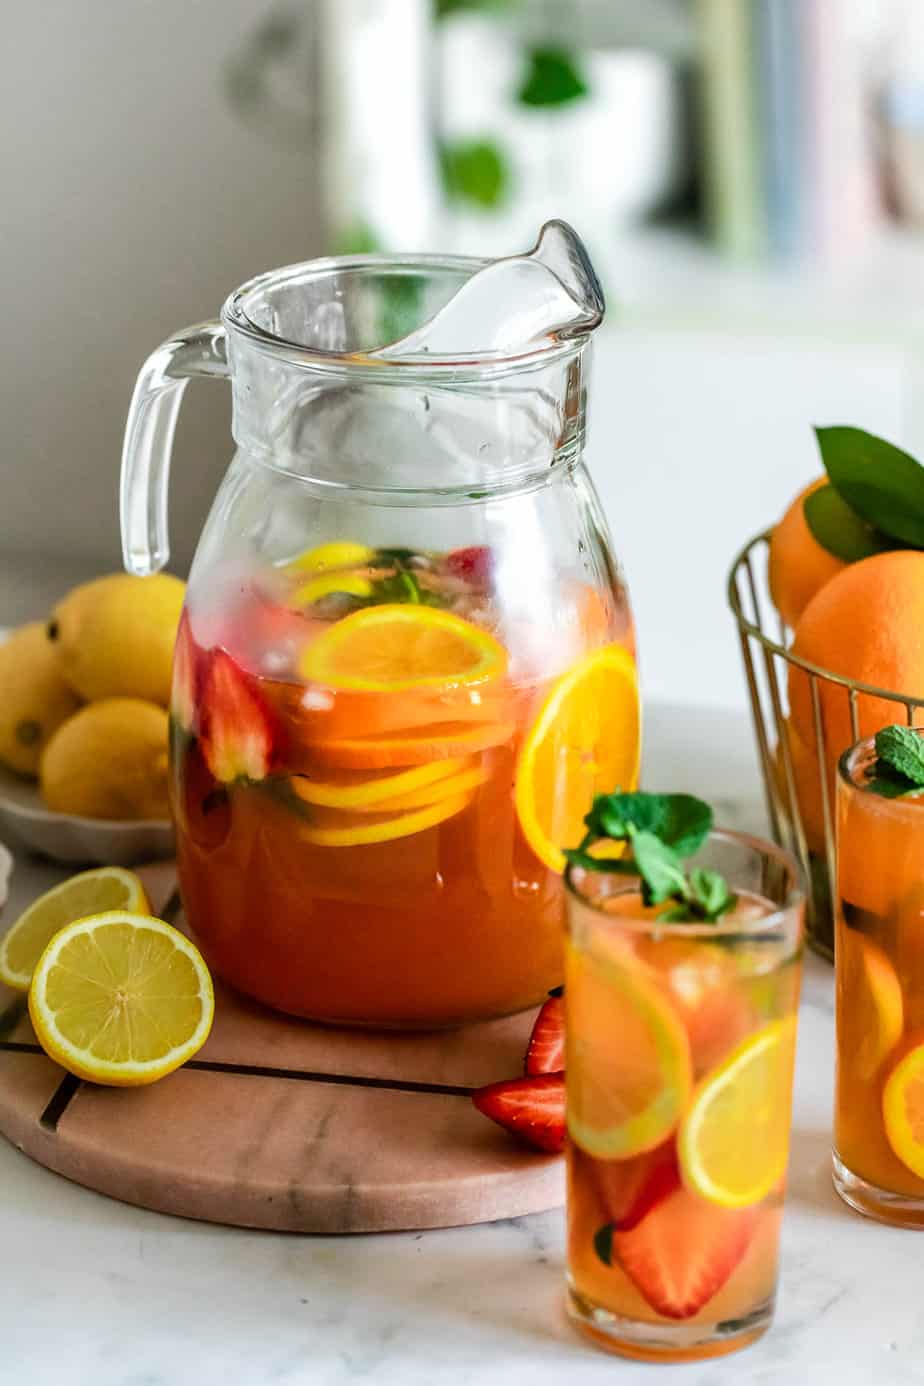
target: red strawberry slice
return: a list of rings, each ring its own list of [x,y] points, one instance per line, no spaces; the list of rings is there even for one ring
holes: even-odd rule
[[[239,779],[262,780],[268,772],[275,738],[273,718],[254,682],[224,650],[214,650],[206,680],[203,701],[202,749],[208,769],[219,783],[229,783]]]
[[[192,731],[196,724],[199,701],[203,653],[195,643],[191,632],[188,614],[185,610],[181,618],[174,650],[171,701],[171,714],[175,722],[185,731]]]
[[[497,1082],[482,1088],[472,1094],[472,1101],[479,1111],[536,1149],[557,1153],[563,1149],[565,1137],[565,1083],[563,1071]]]
[[[565,1029],[564,1004],[562,995],[552,995],[541,1007],[532,1030],[525,1057],[524,1071],[528,1076],[563,1071],[565,1064]]]
[[[492,549],[486,546],[470,546],[449,552],[445,560],[446,568],[451,574],[477,586],[487,586],[492,578],[494,567],[494,555]]]
[[[611,1251],[653,1310],[670,1319],[687,1319],[699,1312],[727,1281],[745,1256],[760,1213],[757,1208],[731,1210],[710,1204],[681,1188],[660,1202],[632,1229],[614,1232]]]
[[[628,1231],[634,1228],[660,1203],[680,1188],[681,1179],[675,1143],[672,1138],[654,1150],[627,1160],[592,1160],[592,1175],[609,1222],[619,1231]]]

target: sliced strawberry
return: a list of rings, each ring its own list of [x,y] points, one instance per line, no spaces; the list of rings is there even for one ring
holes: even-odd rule
[[[681,1178],[674,1139],[670,1139],[654,1150],[627,1160],[592,1160],[592,1175],[607,1217],[616,1230],[628,1231],[635,1227],[660,1203],[680,1188]]]
[[[681,1188],[657,1204],[633,1229],[613,1232],[612,1253],[649,1305],[659,1314],[672,1319],[687,1319],[698,1313],[724,1285],[746,1254],[759,1214],[758,1208],[726,1209],[710,1204]]]
[[[494,554],[492,548],[485,546],[470,546],[447,553],[445,561],[446,569],[453,575],[480,587],[487,586],[492,578],[494,569]]]
[[[184,609],[181,619],[174,650],[171,701],[171,715],[179,727],[188,732],[193,731],[196,725],[201,689],[201,673],[205,658],[204,653],[193,641],[188,614]]]
[[[562,995],[552,995],[541,1007],[532,1030],[525,1057],[524,1072],[529,1075],[559,1072],[565,1068],[565,1058],[564,1004]]]
[[[497,1082],[477,1090],[471,1097],[478,1110],[533,1147],[548,1152],[558,1152],[563,1149],[565,1137],[565,1084],[563,1071]]]
[[[239,779],[260,780],[268,774],[274,742],[274,720],[253,679],[245,673],[225,651],[218,649],[213,652],[206,680],[203,701],[201,744],[206,764],[217,781],[226,784]]]

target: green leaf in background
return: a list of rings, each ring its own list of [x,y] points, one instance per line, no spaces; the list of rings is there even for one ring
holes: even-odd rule
[[[399,341],[418,326],[421,321],[424,280],[416,275],[391,274],[383,279],[379,290],[380,306],[380,324],[379,329],[380,345]]]
[[[373,229],[369,224],[358,219],[349,225],[340,229],[334,236],[331,254],[340,255],[357,255],[375,253],[382,249],[381,242]]]
[[[834,556],[849,564],[896,547],[897,542],[859,517],[832,485],[825,485],[811,493],[803,503],[803,512],[810,531],[819,544]]]
[[[504,151],[494,142],[487,139],[446,141],[440,144],[438,154],[444,190],[450,200],[465,201],[486,209],[492,209],[502,205],[508,194],[510,186],[510,172]]]
[[[589,87],[582,73],[576,56],[565,48],[543,46],[531,48],[527,55],[528,66],[526,74],[517,94],[517,99],[521,104],[533,107],[560,106],[582,98],[588,94]]]
[[[870,525],[914,548],[924,548],[924,468],[911,456],[883,439],[857,428],[835,426],[815,429],[824,466],[833,486],[852,510]]]
[[[434,0],[434,12],[437,20],[442,20],[456,13],[503,10],[511,4],[513,0]]]

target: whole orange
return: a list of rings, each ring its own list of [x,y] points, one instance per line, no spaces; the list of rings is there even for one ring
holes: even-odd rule
[[[768,576],[772,599],[786,625],[794,629],[808,603],[823,586],[847,565],[824,549],[813,536],[805,518],[803,504],[808,495],[827,483],[827,477],[821,477],[807,485],[794,499],[771,533]]]
[[[903,695],[924,697],[924,552],[905,550],[880,554],[845,567],[811,600],[796,628],[793,653],[836,674]],[[820,678],[818,684],[827,757],[835,757],[856,739],[852,731],[847,689]],[[806,747],[814,745],[814,726],[809,676],[790,665],[789,690],[791,721]],[[868,737],[885,725],[904,720],[904,708],[894,701],[862,694],[857,699],[859,736]]]

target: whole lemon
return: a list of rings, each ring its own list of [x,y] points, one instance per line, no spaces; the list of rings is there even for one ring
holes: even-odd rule
[[[167,785],[168,741],[168,719],[165,711],[152,703],[132,698],[111,698],[84,706],[58,728],[43,751],[40,766],[40,788],[47,806],[54,811],[86,817],[121,820],[164,819],[169,816]]]
[[[73,589],[55,608],[46,628],[49,641],[58,654],[61,672],[73,689],[88,702],[117,696],[141,698],[167,706],[169,701],[173,649],[185,594],[185,583],[167,573],[145,577],[117,574],[99,578]]]
[[[37,776],[41,751],[55,729],[78,708],[79,700],[61,675],[55,652],[46,639],[44,626],[38,621],[16,630],[0,647],[0,761],[19,774]]]

